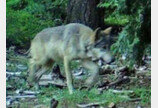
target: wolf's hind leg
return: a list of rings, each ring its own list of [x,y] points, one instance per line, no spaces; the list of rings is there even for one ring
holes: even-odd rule
[[[71,95],[73,92],[73,88],[72,75],[69,69],[69,61],[67,57],[64,57],[64,65],[66,76],[67,84],[69,92]]]

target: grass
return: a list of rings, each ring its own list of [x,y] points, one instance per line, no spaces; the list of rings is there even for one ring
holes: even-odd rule
[[[85,103],[100,102],[104,102],[106,103],[102,105],[104,106],[108,106],[107,105],[112,102],[116,104],[120,103],[121,102],[128,102],[128,98],[122,97],[124,96],[128,96],[132,98],[141,98],[141,102],[139,102],[143,105],[147,105],[151,103],[150,96],[151,98],[151,90],[148,88],[135,88],[133,89],[134,93],[117,94],[113,93],[110,89],[108,90],[102,91],[104,92],[100,94],[96,88],[91,89],[90,91],[84,90],[75,90],[73,95],[70,95],[67,89],[66,88],[62,89],[57,88],[55,87],[51,87],[51,86],[48,88],[42,88],[41,90],[41,94],[38,95],[38,100],[39,98],[40,103],[42,103],[48,106],[50,105],[50,101],[53,97],[54,98],[59,101],[59,103],[58,108],[61,108],[63,106],[68,106],[74,108],[76,108],[76,104],[79,103]]]
[[[90,91],[84,90],[79,90],[77,89],[75,90],[73,95],[69,95],[67,88],[60,89],[54,86],[50,86],[49,88],[41,88],[41,94],[38,95],[38,98],[40,102],[48,106],[50,105],[50,100],[53,98],[59,101],[58,108],[62,108],[63,106],[67,106],[71,108],[76,108],[76,104],[79,103],[84,103],[101,102],[106,102],[101,106],[106,106],[110,103],[112,102],[116,104],[116,105],[123,102],[128,103],[130,99],[129,98],[133,99],[140,98],[139,104],[143,106],[149,106],[151,103],[151,87],[149,86],[139,84],[140,79],[137,79],[132,83],[133,82],[129,83],[120,85],[118,89],[126,90],[130,90],[134,92],[132,93],[125,93],[117,94],[112,92],[112,88],[110,89],[104,90],[101,94],[96,88],[92,88]],[[111,80],[115,80],[115,78],[112,74],[107,77]]]
[[[50,102],[51,99],[54,98],[60,102],[58,107],[60,108],[61,106],[66,104],[70,106],[68,107],[75,107],[77,103],[84,103],[88,102],[86,103],[97,102],[105,102],[105,104],[109,104],[111,102],[117,103],[120,102],[125,101],[125,99],[120,97],[120,95],[112,93],[112,92],[108,90],[109,91],[105,91],[101,94],[99,94],[98,90],[94,88],[93,89],[89,91],[85,90],[75,90],[73,95],[70,95],[67,89],[61,89],[54,87],[51,87],[47,88],[42,88],[41,90],[42,94],[38,95],[38,98],[40,102],[49,106]]]
[[[151,104],[151,88],[149,87],[144,87],[140,88],[133,88],[134,94],[131,95],[131,97],[140,97],[141,99],[141,103],[142,105]]]

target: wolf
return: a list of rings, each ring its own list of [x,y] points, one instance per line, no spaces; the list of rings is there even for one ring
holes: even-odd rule
[[[113,59],[109,51],[103,50],[103,48],[102,47],[98,47],[98,43],[104,39],[109,36],[110,33],[112,28],[110,27],[104,30],[102,30],[99,28],[95,29],[97,30],[92,30],[91,28],[79,23],[71,23],[69,24],[56,27],[48,28],[47,28],[38,33],[32,41],[31,43],[30,52],[31,57],[30,60],[30,68],[28,80],[33,83],[33,82],[37,83],[42,75],[50,68],[52,68],[53,65],[56,61],[56,63],[63,62],[66,77],[66,81],[68,88],[70,94],[72,94],[74,89],[73,87],[73,83],[72,74],[69,66],[71,61],[74,60],[80,60],[82,65],[90,71],[91,75],[86,81],[86,85],[88,86],[92,86],[96,81],[98,77],[99,68],[98,65],[91,59],[101,59],[105,61],[106,63],[110,63]]]

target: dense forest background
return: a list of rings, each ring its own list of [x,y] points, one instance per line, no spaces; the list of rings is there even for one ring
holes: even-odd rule
[[[95,12],[94,14],[98,16],[96,12],[101,13],[102,12],[98,19],[91,18],[90,20],[94,20],[95,22],[92,21],[93,25],[97,21],[103,19],[102,23],[95,26],[90,25],[81,19],[78,18],[81,16],[71,16],[71,13],[75,15],[70,8],[70,7],[78,8],[75,4],[74,0],[36,0],[6,0],[7,10],[7,48],[11,46],[16,46],[17,49],[28,49],[31,41],[36,34],[40,31],[45,28],[52,27],[73,22],[77,22],[85,24],[92,27],[94,30],[97,26],[101,26],[103,30],[107,26],[117,27],[118,39],[111,47],[112,52],[119,57],[124,56],[126,57],[126,65],[128,61],[128,66],[133,66],[134,63],[142,64],[142,58],[144,54],[150,54],[151,30],[151,1],[149,0],[111,0],[102,0],[95,2],[95,5],[92,4],[92,9],[101,9]],[[75,2],[81,5],[84,0],[80,0]],[[78,12],[81,10],[79,9],[74,10]],[[91,15],[90,17],[96,17]],[[90,3],[86,5],[91,5]],[[93,12],[95,10],[92,10],[92,14]],[[91,2],[93,1],[88,1]],[[80,13],[83,14],[85,13]]]

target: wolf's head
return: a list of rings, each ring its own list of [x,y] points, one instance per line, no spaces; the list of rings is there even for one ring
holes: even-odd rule
[[[87,56],[88,56],[94,59],[102,59],[104,62],[109,63],[113,62],[114,60],[114,58],[111,54],[109,50],[109,44],[110,38],[109,40],[111,29],[112,31],[112,27],[110,27],[104,30],[100,30],[102,29],[98,28],[95,30],[91,39],[91,42],[89,46],[87,46]]]

